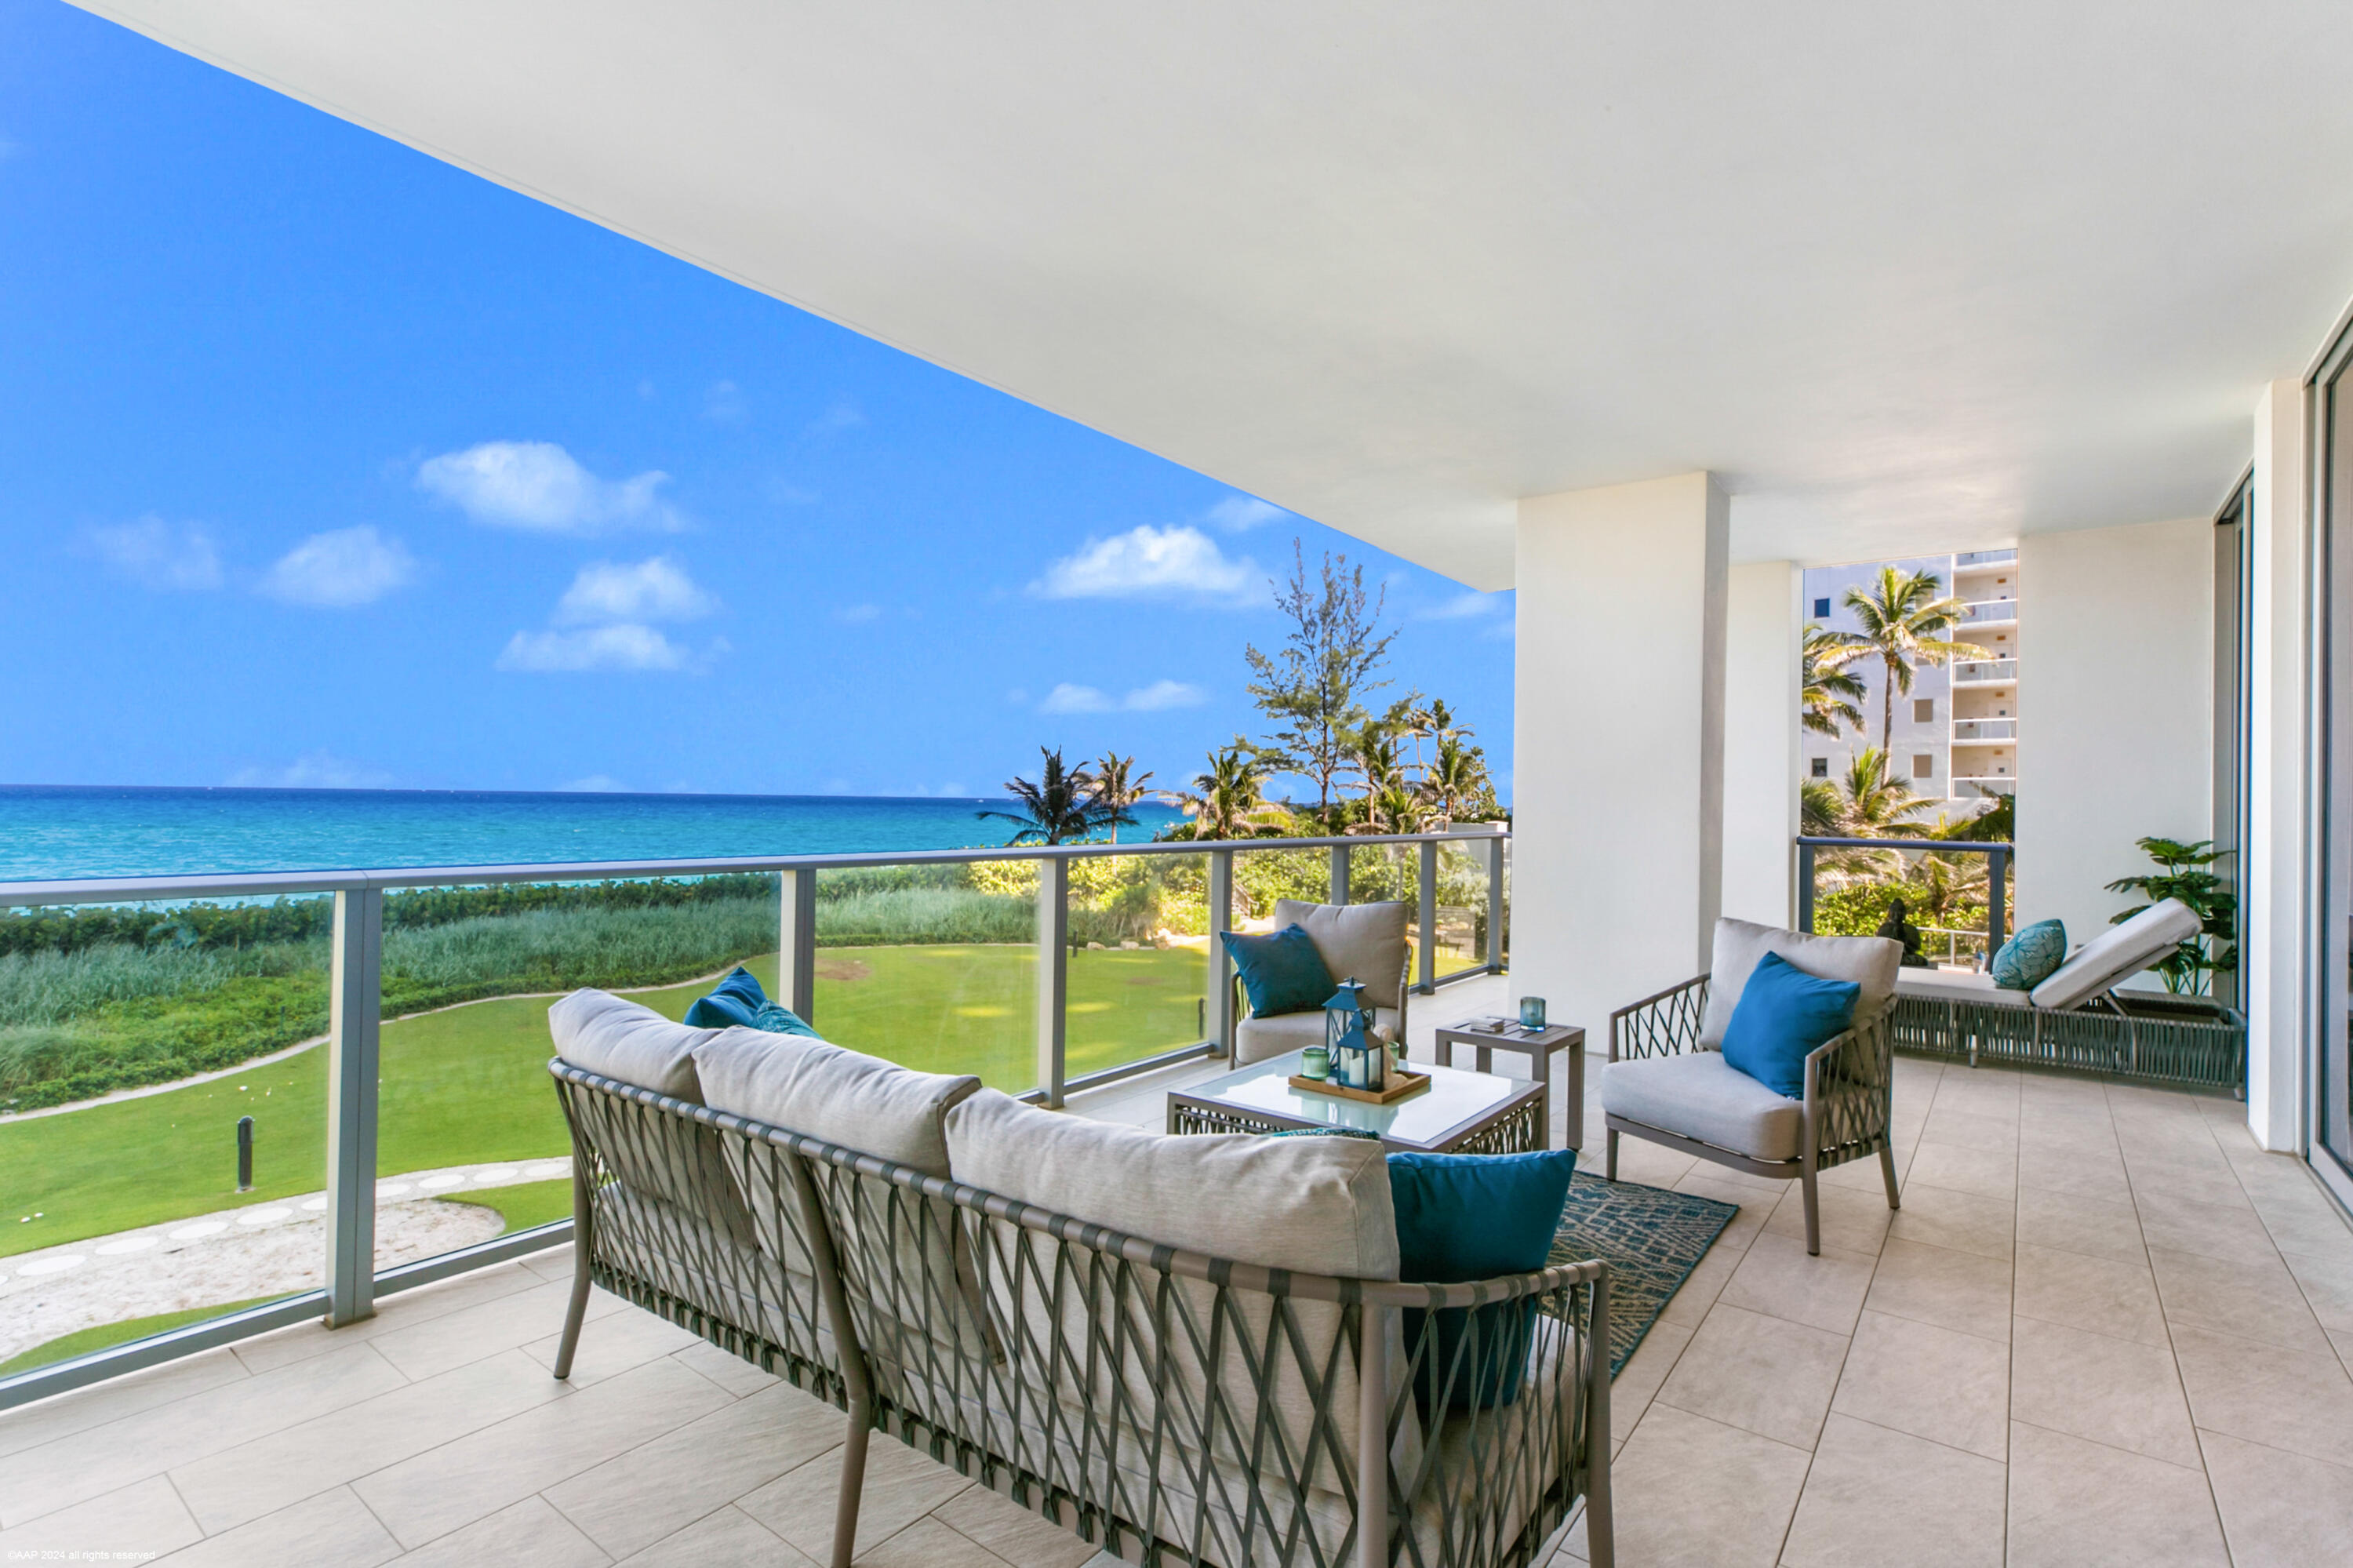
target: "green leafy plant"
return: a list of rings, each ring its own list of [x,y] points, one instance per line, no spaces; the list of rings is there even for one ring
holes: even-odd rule
[[[2215,974],[2235,970],[2236,896],[2210,867],[2232,852],[2216,850],[2210,840],[2187,842],[2150,835],[2137,842],[2159,866],[2158,873],[2117,879],[2105,885],[2112,892],[2141,894],[2147,901],[2112,916],[2111,924],[2121,924],[2165,899],[2179,899],[2200,918],[2200,934],[2181,942],[2175,951],[2155,967],[2172,994],[2208,996]]]

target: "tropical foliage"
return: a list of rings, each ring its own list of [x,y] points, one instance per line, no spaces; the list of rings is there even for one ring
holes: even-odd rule
[[[1208,753],[1208,769],[1195,776],[1191,792],[1180,794],[1177,803],[1189,820],[1190,838],[1225,840],[1282,833],[1289,826],[1289,813],[1264,800],[1262,786],[1267,768],[1264,760],[1239,735],[1229,746]]]
[[[2201,929],[2155,967],[2173,994],[2210,995],[2214,975],[2236,969],[2236,897],[2211,867],[2232,852],[2216,850],[2211,841],[2188,842],[2153,836],[2138,840],[2137,844],[2157,863],[2158,872],[2119,879],[2106,885],[2109,891],[2137,893],[2145,900],[2112,916],[2112,923],[2123,923],[2164,899],[2179,899],[2199,916]]]
[[[1262,753],[1278,770],[1298,773],[1315,785],[1318,815],[1329,815],[1336,782],[1350,769],[1368,713],[1366,699],[1389,683],[1378,678],[1397,633],[1380,627],[1387,592],[1367,596],[1361,564],[1351,567],[1345,556],[1324,555],[1319,576],[1310,578],[1298,541],[1294,540],[1294,569],[1288,583],[1276,586],[1275,607],[1290,623],[1282,644],[1271,653],[1247,644],[1244,655],[1254,675],[1247,689],[1275,727]]]
[[[1828,628],[1810,624],[1805,630],[1801,656],[1801,723],[1807,730],[1831,737],[1841,735],[1842,726],[1862,732],[1865,722],[1859,705],[1868,692],[1863,682],[1843,667],[1862,652]]]
[[[1016,777],[1003,786],[1020,809],[1017,811],[985,810],[976,814],[979,820],[1012,822],[1018,830],[1008,841],[1008,846],[1033,843],[1054,845],[1083,841],[1102,832],[1136,821],[1130,809],[1106,801],[1097,776],[1086,767],[1066,768],[1060,749],[1040,747],[1043,763],[1039,781]]]
[[[1881,750],[1887,750],[1892,736],[1893,703],[1897,693],[1910,693],[1916,666],[1991,657],[1987,650],[1949,637],[1966,611],[1962,600],[1944,595],[1942,580],[1931,573],[1905,571],[1893,565],[1883,567],[1874,583],[1848,588],[1842,603],[1857,616],[1858,632],[1828,632],[1823,648],[1850,650],[1850,661],[1877,660],[1883,668]]]

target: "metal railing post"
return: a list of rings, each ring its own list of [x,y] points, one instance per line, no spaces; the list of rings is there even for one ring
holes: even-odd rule
[[[1797,895],[1798,898],[1798,930],[1810,934],[1814,930],[1815,912],[1815,845],[1800,843],[1798,847]]]
[[[818,873],[813,869],[789,869],[780,872],[779,995],[785,1006],[806,1022],[813,1020],[816,938],[816,887]]]
[[[1068,860],[1057,855],[1040,861],[1037,919],[1038,966],[1036,1001],[1039,1083],[1047,1107],[1060,1108],[1063,1104],[1066,1075],[1066,1011],[1068,979]]]
[[[1209,951],[1205,1012],[1205,1038],[1222,1054],[1230,1054],[1232,1026],[1232,966],[1222,938],[1231,927],[1234,852],[1229,849],[1210,852],[1208,877],[1208,919]]]
[[[326,1323],[337,1328],[374,1315],[375,1188],[377,1139],[382,941],[384,895],[379,888],[364,888],[334,894],[327,1138]]]
[[[1436,927],[1439,845],[1436,840],[1425,840],[1419,846],[1418,919],[1419,927],[1417,992],[1427,995],[1434,993],[1436,982]]]
[[[1335,845],[1329,850],[1330,864],[1328,904],[1344,906],[1349,903],[1350,848],[1345,845]]]
[[[1503,973],[1506,950],[1504,939],[1505,897],[1505,835],[1499,832],[1488,847],[1487,938],[1484,958],[1489,972]]]
[[[1989,850],[1988,966],[2006,938],[2007,878],[2009,853],[2006,850]]]

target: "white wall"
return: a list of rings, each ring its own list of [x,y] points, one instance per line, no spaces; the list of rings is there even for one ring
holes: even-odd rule
[[[1795,923],[1793,838],[1798,830],[1800,796],[1800,655],[1803,616],[1800,573],[1793,563],[1777,560],[1732,567],[1727,575],[1725,694],[1725,758],[1722,912],[1726,916],[1784,927]]]
[[[1546,996],[1555,1019],[1582,1024],[1599,1050],[1610,1012],[1702,971],[1721,898],[1727,501],[1710,475],[1694,473],[1663,481],[1525,499],[1517,509],[1513,992]]]
[[[2211,837],[2212,524],[2203,518],[2026,536],[2020,545],[2021,575],[2033,588],[2021,622],[2017,921],[2021,926],[2053,916],[2064,921],[2071,948],[2090,941],[2107,927],[2110,916],[2137,900],[2105,890],[2106,882],[2154,869],[2135,841],[2152,834],[2193,841]]]
[[[2249,1127],[2263,1148],[2283,1152],[2302,1147],[2301,1076],[2306,958],[2308,613],[2310,580],[2304,386],[2296,380],[2278,380],[2267,387],[2255,409],[2251,553],[2251,591],[2249,841],[2242,867],[2245,965],[2242,974],[2250,1040],[2247,1096]]]

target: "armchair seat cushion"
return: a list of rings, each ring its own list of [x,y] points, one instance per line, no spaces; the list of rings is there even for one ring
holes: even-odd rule
[[[1245,1065],[1289,1052],[1325,1044],[1325,1013],[1320,1010],[1261,1017],[1253,1015],[1241,1020],[1235,1028],[1235,1065]],[[1374,1007],[1375,1029],[1397,1030],[1400,1022],[1398,1010],[1388,1007]]]
[[[1604,1112],[1764,1161],[1789,1160],[1799,1159],[1803,1128],[1803,1103],[1785,1097],[1726,1064],[1719,1052],[1696,1051],[1680,1054],[1609,1063],[1601,1068],[1600,1095]]]

